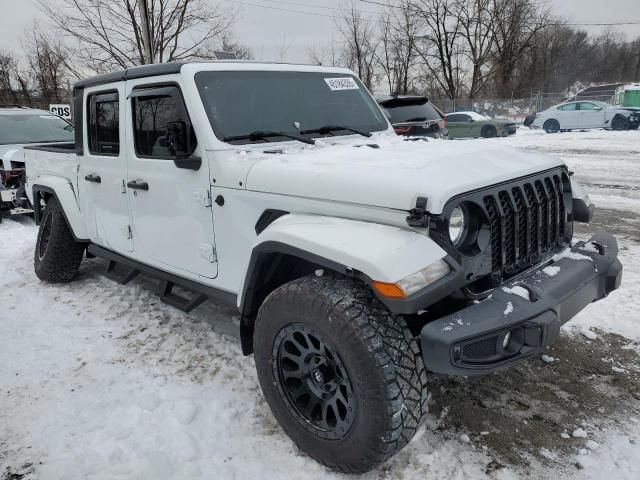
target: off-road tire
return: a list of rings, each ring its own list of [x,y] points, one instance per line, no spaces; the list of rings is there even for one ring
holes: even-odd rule
[[[64,216],[62,208],[56,198],[52,196],[47,203],[40,224],[34,255],[34,267],[36,275],[42,280],[54,283],[70,282],[77,274],[86,245],[76,242]]]
[[[417,340],[411,333],[402,317],[392,314],[361,281],[339,276],[327,275],[322,277],[310,276],[292,281],[274,290],[266,299],[259,310],[254,333],[255,361],[259,380],[266,399],[274,415],[285,432],[301,450],[331,469],[347,473],[363,473],[380,465],[404,447],[412,438],[423,421],[427,401],[426,372]],[[324,338],[339,356],[352,383],[355,415],[349,430],[341,439],[327,439],[310,431],[294,413],[277,379],[274,349],[280,332],[300,323]]]
[[[630,122],[624,117],[620,115],[616,115],[612,120],[611,124],[611,128],[614,130],[618,131],[629,130],[629,124]]]
[[[543,129],[544,129],[546,133],[558,133],[561,131],[559,122],[557,120],[553,119],[548,119],[550,120],[545,121],[543,125]]]
[[[497,137],[497,130],[495,126],[491,125],[487,125],[482,128],[481,132],[481,136],[484,138],[493,138]]]

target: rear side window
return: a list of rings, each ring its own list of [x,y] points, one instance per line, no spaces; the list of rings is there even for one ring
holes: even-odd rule
[[[106,93],[93,94],[88,97],[88,127],[89,153],[96,155],[118,156],[119,152],[120,141],[119,134],[119,98],[117,92],[104,92]]]
[[[573,104],[568,104],[558,107],[558,110],[563,111],[573,111],[577,110],[577,103],[571,103]]]
[[[391,123],[394,124],[408,122],[440,121],[442,118],[435,108],[427,101],[422,100],[414,101],[408,101],[393,100],[382,103],[382,107],[386,109],[391,114]]]
[[[169,127],[177,122],[182,122],[186,125],[190,125],[182,97],[178,88],[170,86],[153,89],[146,89],[138,93],[132,98],[133,104],[133,123],[135,150],[138,157],[157,158],[175,158],[175,153],[171,147],[169,136]]]

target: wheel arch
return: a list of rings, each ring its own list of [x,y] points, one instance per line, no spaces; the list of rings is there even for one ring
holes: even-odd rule
[[[87,242],[89,241],[84,224],[83,224],[75,192],[71,184],[67,181],[61,178],[53,177],[49,179],[40,177],[37,182],[32,185],[32,193],[34,213],[34,219],[39,226],[42,215],[42,207],[41,200],[47,203],[50,198],[55,198],[61,206],[62,212],[74,238],[78,242]]]
[[[241,314],[240,331],[243,353],[250,354],[253,350],[253,329],[258,310],[269,294],[281,285],[321,269],[327,272],[357,278],[370,288],[372,281],[396,282],[447,256],[446,252],[425,235],[414,231],[390,226],[329,217],[295,214],[287,214],[272,222],[259,236],[249,258],[238,297],[238,308]],[[374,292],[377,297],[389,307],[397,307],[392,300],[386,299]]]

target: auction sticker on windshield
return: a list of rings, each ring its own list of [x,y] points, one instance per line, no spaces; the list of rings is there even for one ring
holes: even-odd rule
[[[324,79],[327,84],[331,90],[342,90],[359,89],[357,84],[352,77],[341,77],[339,78],[326,78]]]

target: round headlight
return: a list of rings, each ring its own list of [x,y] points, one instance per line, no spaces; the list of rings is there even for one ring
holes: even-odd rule
[[[453,245],[458,245],[462,238],[464,232],[465,224],[465,219],[464,212],[461,207],[456,206],[452,211],[449,217],[448,226],[449,224],[449,238]]]

